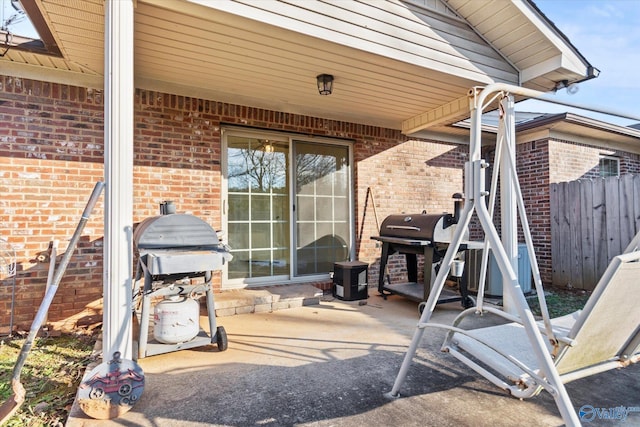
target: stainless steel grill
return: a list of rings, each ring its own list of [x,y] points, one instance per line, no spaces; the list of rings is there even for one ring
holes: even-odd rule
[[[420,302],[426,301],[430,292],[433,276],[432,272],[437,272],[438,264],[446,251],[458,226],[458,220],[462,206],[461,194],[457,193],[453,196],[456,200],[453,214],[446,213],[440,214],[429,214],[425,212],[417,214],[403,214],[391,215],[385,218],[380,227],[379,236],[371,236],[382,243],[378,289],[381,295],[398,294]],[[405,255],[408,282],[392,284],[385,273],[389,256],[397,253]],[[466,288],[466,279],[460,282],[460,294],[443,293],[438,303],[461,301],[465,307],[472,305],[473,301],[469,299]],[[418,283],[418,262],[417,255],[423,255],[424,259],[423,267],[423,283]],[[468,230],[465,230],[463,241],[468,241]],[[467,245],[462,245],[461,250],[465,249]]]
[[[223,327],[217,327],[214,308],[214,298],[211,283],[213,271],[220,270],[232,257],[227,246],[221,243],[215,230],[203,220],[191,215],[174,213],[173,205],[166,202],[161,205],[162,215],[145,219],[137,227],[133,235],[134,246],[138,256],[138,266],[135,279],[137,284],[144,278],[140,291],[141,307],[139,314],[140,332],[137,346],[138,358],[216,343],[220,351],[226,349],[226,333]],[[202,292],[206,294],[207,310],[211,335],[202,330],[192,339],[187,342],[178,342],[169,344],[149,339],[149,335],[152,299],[160,297],[174,299],[178,297],[189,298]]]
[[[184,214],[167,214],[159,216],[147,218],[138,225],[133,236],[135,245],[142,262],[142,267],[147,269],[151,275],[160,275],[212,271],[219,270],[231,257],[227,247],[220,243],[216,232],[206,222],[195,216]]]

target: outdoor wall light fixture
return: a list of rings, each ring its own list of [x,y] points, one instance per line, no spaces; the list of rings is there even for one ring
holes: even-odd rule
[[[332,92],[333,79],[334,79],[332,75],[326,74],[321,74],[317,76],[317,84],[320,95],[330,95]]]
[[[556,84],[554,90],[556,92],[561,89],[566,88],[567,93],[571,95],[576,94],[579,90],[579,86],[575,83],[569,83],[568,80],[563,80],[556,82]]]

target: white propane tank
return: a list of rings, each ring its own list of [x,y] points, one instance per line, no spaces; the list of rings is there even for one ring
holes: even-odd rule
[[[166,344],[175,344],[188,341],[196,337],[199,332],[199,303],[195,300],[191,298],[179,295],[173,295],[156,304],[154,311],[154,338],[159,342]]]

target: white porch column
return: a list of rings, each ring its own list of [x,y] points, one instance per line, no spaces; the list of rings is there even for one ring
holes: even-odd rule
[[[105,192],[104,266],[103,275],[104,290],[103,341],[103,361],[111,360],[114,352],[119,351],[122,358],[132,359],[131,325],[132,321],[132,253],[133,167],[133,118],[134,84],[133,40],[134,36],[133,0],[105,0],[105,90],[104,101],[105,107],[104,118],[105,138],[104,142]]]
[[[500,161],[500,194],[501,216],[501,240],[514,272],[518,277],[518,243],[517,220],[517,205],[515,184],[512,178],[512,168],[508,156],[510,151],[512,161],[515,166],[516,137],[515,132],[515,111],[513,95],[506,95],[501,102],[504,113],[504,122],[505,142],[509,147],[508,151],[503,149]],[[505,312],[515,315],[517,314],[512,293],[511,278],[503,271],[503,308]]]

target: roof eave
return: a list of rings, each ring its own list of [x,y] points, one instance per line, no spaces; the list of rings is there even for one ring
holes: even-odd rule
[[[566,112],[564,113],[544,115],[538,118],[523,123],[516,126],[516,131],[523,131],[538,128],[546,127],[550,128],[559,123],[566,123],[578,126],[582,126],[616,134],[636,138],[640,141],[640,130],[630,127],[618,125],[579,115],[572,113]]]

